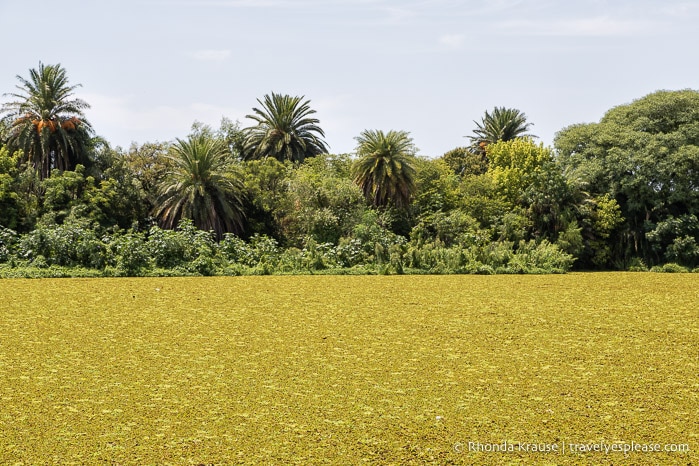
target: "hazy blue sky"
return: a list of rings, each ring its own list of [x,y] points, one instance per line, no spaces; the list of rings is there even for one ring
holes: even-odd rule
[[[261,96],[272,91],[307,96],[316,110],[333,153],[352,152],[356,137],[363,129],[408,130],[423,155],[437,156],[466,142],[476,119],[495,106],[515,107],[525,112],[543,143],[550,144],[556,131],[570,124],[599,120],[606,110],[660,89],[699,88],[699,1],[665,0],[587,0],[565,1],[529,0],[214,0],[22,1],[0,0],[0,35],[3,45],[0,93],[13,92],[17,74],[24,76],[41,61],[47,64],[62,63],[72,83],[82,83],[79,95],[93,106],[86,112],[96,131],[114,145],[129,146],[131,142],[163,141],[186,136],[195,119],[217,127],[222,115],[249,125],[245,117]]]

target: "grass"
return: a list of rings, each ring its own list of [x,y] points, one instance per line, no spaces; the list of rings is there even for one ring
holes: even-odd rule
[[[332,276],[1,280],[0,289],[0,464],[667,464],[696,464],[699,457],[699,280],[692,274],[593,273],[546,276]],[[500,443],[504,441],[534,443],[630,442],[690,445],[690,453],[493,453],[468,451],[468,442]]]

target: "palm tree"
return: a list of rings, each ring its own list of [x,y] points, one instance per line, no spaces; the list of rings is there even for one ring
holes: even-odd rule
[[[306,158],[329,152],[324,139],[325,135],[322,129],[318,126],[319,120],[310,116],[316,112],[309,107],[310,101],[301,102],[305,97],[293,97],[272,92],[271,96],[266,94],[263,101],[257,100],[263,108],[253,108],[255,114],[245,116],[255,121],[257,125],[244,129],[245,138],[243,149],[243,159],[257,159],[267,157],[273,157],[280,161],[289,160],[296,162],[303,162]]]
[[[414,155],[416,150],[412,140],[406,131],[390,131],[386,133],[379,130],[365,130],[356,139],[358,143],[357,150],[358,159],[354,163],[352,167],[352,175],[354,180],[359,186],[368,200],[378,207],[392,203],[397,207],[404,207],[408,205],[412,194],[415,188],[415,180]]]
[[[243,207],[242,192],[243,186],[241,181],[232,174],[228,149],[223,141],[202,134],[189,137],[188,141],[177,139],[168,156],[171,166],[165,178],[160,184],[154,212],[155,216],[160,218],[162,227],[174,229],[182,218],[192,219],[195,226],[201,230],[214,231],[219,239],[226,232],[242,233]]]
[[[85,101],[73,97],[73,91],[81,85],[70,86],[64,69],[59,65],[45,65],[40,62],[38,69],[31,69],[29,79],[17,76],[22,85],[15,86],[21,92],[4,94],[17,100],[3,104],[2,110],[8,148],[12,151],[22,149],[24,158],[38,171],[41,179],[48,177],[52,169],[73,170],[78,163],[85,164],[89,161],[87,155],[90,143],[91,125],[85,118],[83,110],[90,108]]]
[[[519,137],[534,136],[526,133],[533,124],[527,122],[526,115],[515,108],[495,107],[492,113],[486,112],[480,123],[476,121],[473,122],[478,126],[473,132],[474,136],[468,137],[471,141],[471,150],[477,153],[484,154],[487,145],[500,141],[508,141]]]

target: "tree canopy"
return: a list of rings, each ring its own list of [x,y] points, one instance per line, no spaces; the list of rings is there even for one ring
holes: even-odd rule
[[[211,230],[220,238],[226,232],[242,232],[243,218],[241,191],[243,182],[231,171],[227,148],[221,141],[209,137],[205,134],[192,136],[187,140],[178,139],[170,149],[169,158],[171,162],[171,167],[159,187],[159,195],[154,212],[166,228],[175,228],[182,219],[191,219],[197,228],[207,231]]]
[[[304,97],[277,94],[272,91],[271,95],[265,95],[262,101],[258,101],[262,108],[253,108],[254,113],[246,116],[258,123],[244,130],[245,136],[243,148],[243,156],[247,159],[256,159],[266,157],[272,157],[282,161],[303,162],[306,158],[329,152],[324,139],[325,135],[317,119],[311,116],[316,113],[310,106],[310,100],[303,101]]]
[[[89,162],[87,151],[89,146],[92,128],[82,112],[90,106],[84,101],[73,97],[75,89],[81,85],[70,85],[64,68],[60,65],[45,65],[39,62],[39,68],[30,70],[28,79],[18,76],[21,85],[16,86],[19,92],[5,94],[16,99],[4,104],[2,108],[4,125],[7,133],[7,144],[11,151],[22,150],[25,158],[32,164],[42,178],[48,177],[52,169],[71,170],[79,163],[85,164]]]
[[[415,171],[413,159],[415,152],[415,147],[408,133],[404,131],[389,131],[385,133],[380,130],[365,130],[357,138],[357,159],[352,169],[353,178],[360,187],[367,199],[376,206],[386,206],[392,203],[398,207],[404,207],[408,205],[414,188]]]
[[[597,195],[608,194],[618,202],[625,221],[617,239],[621,243],[618,260],[627,261],[636,256],[654,264],[667,259],[666,252],[671,245],[694,238],[697,232],[693,226],[678,227],[673,235],[658,235],[654,233],[670,219],[688,219],[699,214],[699,91],[685,90],[681,91],[659,91],[628,104],[613,108],[597,123],[573,125],[562,130],[556,135],[555,146],[560,163],[570,175],[585,180],[589,193]]]
[[[528,122],[525,114],[518,109],[502,107],[495,107],[492,112],[486,111],[480,122],[474,121],[477,127],[473,131],[473,135],[469,137],[471,144],[471,149],[475,152],[483,152],[487,145],[495,143],[499,141],[509,141],[519,137],[534,137],[527,133],[532,125]]]

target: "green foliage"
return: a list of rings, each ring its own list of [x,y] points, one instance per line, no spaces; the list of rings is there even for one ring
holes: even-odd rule
[[[15,231],[5,227],[0,226],[0,263],[3,263],[9,260],[15,252],[15,247],[17,243],[18,239],[18,235]]]
[[[683,215],[676,218],[671,215],[664,220],[659,222],[651,229],[646,233],[646,237],[654,251],[659,254],[663,254],[664,259],[671,262],[676,262],[689,267],[695,267],[699,262],[699,246],[697,246],[696,240],[699,236],[699,220],[695,214]],[[652,226],[649,222],[648,229]]]
[[[699,262],[699,247],[694,236],[686,235],[682,237],[678,237],[673,240],[673,243],[668,246],[665,252],[665,258],[668,260],[681,263],[689,267],[695,267]]]
[[[0,147],[0,225],[9,228],[17,228],[20,214],[19,197],[17,190],[17,181],[18,171],[17,169],[18,159],[17,155],[11,156],[6,147]]]
[[[359,224],[355,226],[352,234],[352,238],[356,239],[360,247],[359,256],[354,258],[362,261],[349,265],[367,264],[380,265],[390,261],[392,253],[397,252],[406,241],[404,237],[395,234],[386,227],[386,219],[381,216],[385,214],[374,211],[367,211]]]
[[[447,213],[441,211],[422,218],[418,224],[413,228],[410,234],[411,242],[420,245],[431,242],[435,242],[449,248],[454,245],[467,246],[489,242],[490,233],[481,229],[478,222],[471,216],[460,210],[454,210]]]
[[[614,245],[609,239],[624,222],[619,205],[610,195],[607,194],[588,199],[577,207],[579,220],[582,229],[581,233],[584,241],[584,248],[579,255],[579,262],[582,268],[595,268],[600,269],[610,267],[614,260],[615,254]]]
[[[171,149],[171,167],[165,179],[159,187],[159,195],[154,213],[165,228],[173,228],[183,219],[192,219],[195,225],[201,229],[214,231],[219,238],[226,232],[241,232],[243,227],[242,176],[232,168],[227,149],[220,140],[211,138],[205,134],[191,136],[187,141],[178,139]]]
[[[86,189],[94,188],[94,179],[91,177],[85,179],[85,167],[79,164],[74,171],[55,172],[52,177],[43,181],[42,185],[44,190],[43,204],[44,210],[52,213],[60,222],[69,214],[72,207],[83,204],[83,195]]]
[[[487,171],[488,165],[488,161],[484,151],[474,151],[469,148],[463,147],[458,147],[447,152],[440,158],[454,173],[460,176],[481,175]]]
[[[666,260],[665,250],[675,239],[659,242],[646,235],[658,224],[672,216],[699,215],[699,169],[699,92],[687,90],[683,91],[659,91],[631,103],[611,109],[598,123],[571,126],[558,133],[555,144],[560,161],[570,175],[584,180],[592,196],[610,195],[619,205],[625,222],[607,242],[620,245],[613,251],[613,262],[626,262],[632,257],[641,257],[650,264],[657,264]]]
[[[352,167],[352,178],[358,184],[368,201],[376,207],[383,207],[392,204],[399,208],[408,207],[415,187],[415,160],[414,156],[416,149],[408,133],[404,131],[390,131],[386,133],[380,130],[364,130],[357,139],[357,159]]]
[[[29,278],[33,279],[44,278],[97,278],[105,276],[105,273],[99,270],[73,266],[43,265],[38,267],[35,262],[34,264],[0,264],[0,278]]]
[[[142,222],[146,214],[145,210],[144,195],[139,182],[135,178],[121,163],[117,162],[112,166],[106,169],[101,178],[97,180],[92,176],[86,176],[86,168],[78,164],[73,171],[54,171],[52,176],[42,181],[36,180],[35,192],[40,192],[42,203],[36,205],[36,214],[40,215],[40,224],[63,223],[67,218],[86,219],[106,228],[110,227],[129,228]],[[33,180],[28,178],[29,183]]]
[[[223,116],[218,130],[215,135],[218,138],[223,140],[227,146],[230,153],[237,159],[242,159],[243,155],[245,140],[245,133],[240,127],[240,122],[236,120],[235,122]]]
[[[92,130],[82,113],[88,104],[75,97],[61,65],[39,65],[11,96],[16,100],[3,105],[0,132],[0,261],[33,276],[46,276],[48,269],[63,277],[71,267],[88,275],[232,275],[288,273],[530,273],[567,271],[571,268],[641,270],[668,263],[691,269],[699,264],[699,91],[659,92],[609,111],[599,123],[567,127],[556,136],[556,153],[526,135],[531,125],[521,111],[500,107],[486,113],[471,137],[471,146],[455,148],[438,159],[420,158],[407,131],[364,131],[357,139],[356,155],[328,155],[323,132],[307,99],[272,93],[262,98],[250,117],[257,125],[241,130],[240,124],[224,118],[218,130],[196,121],[186,139],[113,150],[103,138],[90,137]]]
[[[570,222],[564,230],[561,231],[555,243],[562,251],[567,253],[576,258],[582,254],[585,246],[582,234],[582,228],[578,226],[578,222]]]
[[[172,164],[167,155],[170,145],[161,143],[146,143],[140,146],[133,144],[125,154],[120,154],[118,158],[123,162],[124,169],[140,182],[145,198],[145,209],[147,212],[152,210],[156,203],[158,195],[158,188],[163,182]]]
[[[468,247],[455,246],[447,248],[437,243],[426,243],[421,248],[409,244],[406,263],[408,267],[423,270],[427,272],[440,274],[449,273],[484,274],[533,273],[564,273],[571,269],[575,257],[560,250],[558,246],[552,244],[545,240],[537,244],[534,240],[526,242],[521,240],[518,244],[511,242],[504,241],[473,245]]]
[[[464,212],[478,220],[480,224],[484,229],[492,226],[498,222],[503,216],[513,210],[513,206],[505,200],[498,193],[497,187],[491,177],[482,175],[480,176],[470,176],[464,177],[459,187],[459,203],[460,207]]]
[[[514,204],[522,201],[522,195],[525,190],[534,183],[548,171],[553,169],[553,152],[541,144],[537,145],[530,139],[520,139],[496,142],[488,146],[487,153],[489,161],[488,174],[493,180],[498,190],[505,199]]]
[[[99,269],[104,267],[109,256],[106,252],[105,244],[99,236],[95,225],[84,219],[67,222],[61,225],[38,226],[35,230],[21,237],[17,245],[17,257],[31,261],[38,260],[49,265],[55,265],[69,267],[74,266]]]
[[[289,173],[287,199],[286,198],[287,211],[281,221],[282,227],[281,231],[286,243],[298,247],[310,236],[315,242],[337,244],[340,238],[350,234],[354,226],[359,222],[366,207],[361,191],[347,176],[351,162],[348,156],[321,156],[309,160]]]
[[[627,268],[628,271],[633,272],[646,272],[649,270],[645,263],[642,259],[638,258],[632,258]]]
[[[144,226],[147,222],[147,218],[150,208],[148,196],[141,182],[141,176],[132,170],[126,157],[118,151],[114,151],[107,144],[102,144],[95,163],[91,170],[86,170],[85,174],[87,183],[82,196],[82,201],[88,209],[90,217],[106,228],[115,226],[122,229]]]
[[[245,210],[247,214],[247,231],[248,235],[260,234],[270,235],[276,237],[281,237],[284,218],[290,210],[288,194],[290,176],[292,172],[290,163],[282,163],[273,158],[263,158],[265,159],[247,161],[243,162],[241,167],[243,175]]]
[[[19,93],[9,93],[10,98],[18,99],[3,104],[2,111],[3,115],[2,120],[7,132],[7,143],[10,151],[21,150],[24,157],[37,172],[42,179],[50,176],[51,170],[72,170],[78,163],[89,164],[88,151],[92,129],[82,112],[90,106],[81,99],[73,98],[73,93],[79,85],[69,86],[66,71],[61,65],[45,65],[40,62],[38,69],[29,69],[29,80],[17,75],[21,85],[17,86]]]
[[[323,139],[325,136],[323,130],[318,126],[319,120],[310,116],[316,113],[310,106],[310,100],[303,101],[304,97],[276,94],[272,91],[271,95],[265,95],[263,101],[257,100],[262,108],[253,108],[254,114],[245,117],[254,120],[257,124],[244,130],[245,139],[243,149],[243,157],[249,160],[270,157],[275,158],[280,161],[302,162],[307,158],[329,152]]]
[[[92,217],[105,227],[114,226],[125,229],[144,224],[148,212],[144,194],[139,181],[128,172],[117,165],[106,170],[104,179],[100,181],[98,186],[90,186],[91,189],[87,190],[84,197],[87,205],[91,207]]]
[[[41,202],[43,195],[43,188],[38,174],[34,169],[23,164],[19,166],[18,174],[15,178],[14,191],[17,195],[18,217],[17,231],[22,233],[30,231],[35,227],[37,220],[42,212]]]
[[[653,266],[650,270],[651,272],[668,273],[687,273],[690,271],[688,268],[676,263],[665,263],[667,264]]]
[[[146,241],[145,235],[141,232],[134,232],[130,231],[125,233],[106,238],[106,247],[109,252],[108,256],[110,261],[104,272],[105,276],[138,276],[143,274],[151,265],[151,261]]]
[[[68,216],[63,224],[42,225],[28,234],[20,235],[9,229],[0,230],[0,261],[26,271],[26,276],[48,276],[34,270],[50,268],[61,276],[66,276],[66,267],[92,270],[107,276],[163,276],[268,274],[281,273],[314,273],[318,272],[399,274],[406,273],[554,273],[569,270],[574,258],[546,241],[490,242],[486,231],[480,230],[475,220],[458,211],[443,215],[434,231],[426,222],[414,228],[411,242],[386,228],[387,212],[367,211],[349,236],[340,238],[337,245],[318,242],[311,236],[304,238],[301,248],[289,247],[282,249],[274,238],[262,235],[253,235],[248,242],[230,233],[217,243],[212,232],[198,231],[191,221],[182,221],[176,230],[165,230],[153,226],[148,233],[130,230],[98,233],[98,226]]]
[[[482,155],[487,149],[489,145],[502,141],[510,141],[520,137],[534,137],[526,133],[533,124],[527,122],[526,114],[514,108],[495,107],[490,114],[487,110],[480,123],[475,121],[476,128],[473,132],[473,136],[469,137],[471,144],[470,148],[472,152]]]
[[[415,173],[415,187],[410,210],[412,216],[416,218],[438,212],[451,210],[457,207],[459,203],[459,188],[460,178],[452,172],[448,165],[442,160],[427,159],[419,157],[414,159]]]
[[[257,271],[265,271],[265,274],[269,274],[278,264],[282,252],[276,240],[267,236],[261,235],[254,235],[247,243],[233,234],[227,234],[219,244],[219,249],[223,255],[224,259],[229,262],[237,263],[249,268],[257,269]]]

